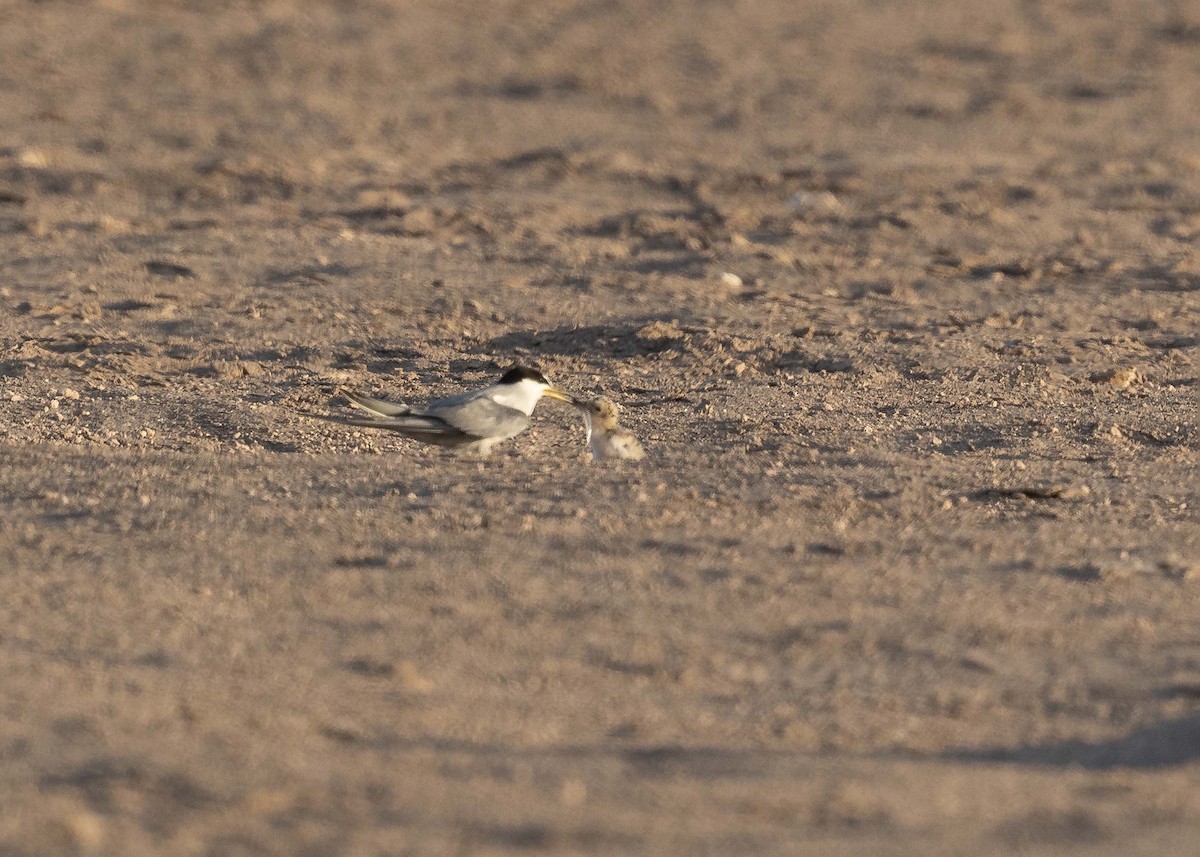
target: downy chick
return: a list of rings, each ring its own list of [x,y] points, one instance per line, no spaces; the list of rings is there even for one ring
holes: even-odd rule
[[[583,401],[576,403],[583,415],[587,429],[587,443],[593,460],[612,458],[640,460],[646,456],[643,447],[632,433],[620,427],[618,407],[612,400],[605,397],[599,397],[589,401]]]

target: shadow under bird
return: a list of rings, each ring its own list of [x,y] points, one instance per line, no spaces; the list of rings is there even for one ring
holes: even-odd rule
[[[554,386],[540,371],[522,366],[514,366],[506,371],[496,383],[483,388],[433,400],[419,408],[369,397],[345,390],[341,391],[353,405],[370,415],[362,417],[324,417],[332,421],[354,426],[390,430],[409,438],[431,444],[475,453],[482,457],[487,456],[494,445],[518,435],[529,427],[533,410],[543,396],[574,405],[576,399]]]

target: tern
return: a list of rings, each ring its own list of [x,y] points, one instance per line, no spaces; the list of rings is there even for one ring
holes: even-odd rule
[[[646,456],[643,447],[632,433],[619,426],[619,412],[616,403],[605,397],[599,397],[590,401],[574,403],[582,411],[587,431],[587,444],[593,460],[613,458],[640,460]]]
[[[327,417],[334,421],[355,426],[393,430],[405,437],[431,444],[471,452],[485,458],[494,445],[517,435],[529,428],[532,411],[543,396],[576,405],[574,398],[556,387],[539,371],[523,366],[514,366],[506,371],[496,383],[483,388],[433,400],[419,408],[369,397],[345,390],[340,391],[353,405],[369,413],[367,417]]]

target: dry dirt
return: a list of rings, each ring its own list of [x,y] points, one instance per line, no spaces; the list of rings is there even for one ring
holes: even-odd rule
[[[1200,837],[1200,526],[1197,522],[1197,336],[1200,329],[1200,8],[1190,0],[979,0],[644,2],[179,2],[2,0],[0,29],[0,855],[814,854],[1196,854]],[[540,405],[533,428],[483,462],[306,417],[343,411],[338,386],[412,399],[486,381],[515,359],[538,365],[565,389],[618,398],[650,458],[601,466],[585,460],[581,421],[553,401]]]

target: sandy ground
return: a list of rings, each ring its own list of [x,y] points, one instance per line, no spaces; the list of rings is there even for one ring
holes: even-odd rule
[[[972,0],[665,2],[6,2],[0,5],[0,847],[3,855],[814,854],[1195,854],[1200,836],[1200,527],[1197,522],[1197,337],[1200,326],[1200,10],[1193,2]],[[483,462],[306,417],[344,411],[339,385],[410,399],[487,381],[516,359],[536,364],[569,391],[614,396],[650,453],[644,463],[588,463],[578,417],[551,401],[538,406],[534,427]]]

